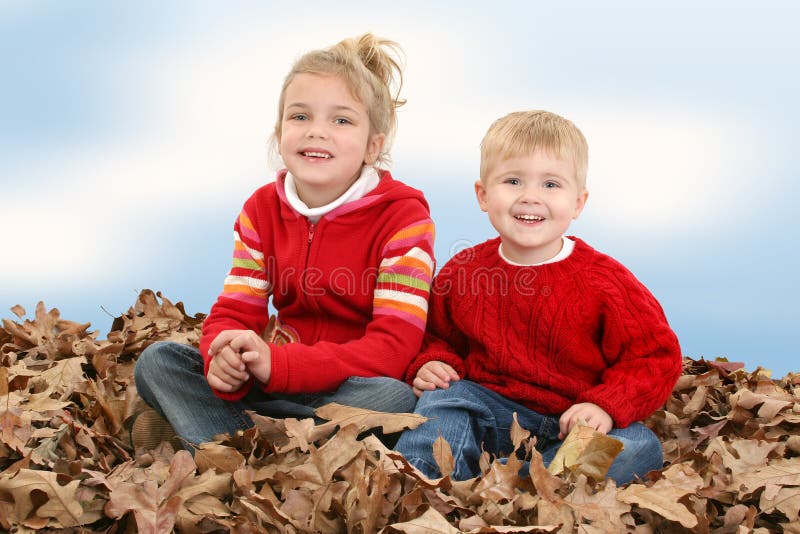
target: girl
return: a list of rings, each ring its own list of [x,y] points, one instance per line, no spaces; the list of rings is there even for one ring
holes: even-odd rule
[[[233,264],[221,293],[205,321],[199,348],[168,342],[151,345],[141,354],[135,369],[136,386],[142,398],[171,424],[178,436],[191,445],[253,425],[245,409],[273,417],[312,417],[316,407],[332,402],[386,412],[412,412],[416,396],[400,379],[422,343],[433,262],[433,226],[423,194],[393,179],[389,172],[378,166],[386,162],[396,122],[395,108],[402,104],[389,90],[395,81],[402,86],[400,66],[392,54],[400,49],[395,43],[367,34],[302,56],[287,75],[280,96],[273,141],[285,165],[274,182],[261,187],[246,202],[234,226]],[[160,438],[148,435],[150,418],[139,417],[133,427],[134,445],[155,445]],[[275,326],[267,333],[269,296],[278,314]]]

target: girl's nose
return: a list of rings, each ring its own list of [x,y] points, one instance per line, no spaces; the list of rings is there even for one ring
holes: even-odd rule
[[[306,133],[307,137],[312,138],[327,138],[327,133],[323,125],[317,121],[313,121],[315,122],[310,123]]]

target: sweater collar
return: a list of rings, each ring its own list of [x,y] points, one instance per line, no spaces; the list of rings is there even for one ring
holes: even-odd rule
[[[390,172],[384,169],[380,169],[376,172],[380,180],[376,187],[358,199],[346,202],[321,216],[320,220],[332,220],[376,203],[389,201],[408,197],[419,198],[427,208],[427,206],[421,193],[393,179]],[[286,168],[278,171],[275,183],[275,190],[280,201],[282,217],[288,219],[294,219],[305,216],[294,208],[287,197],[285,183],[288,172]]]
[[[295,183],[295,178],[287,171],[283,185],[286,200],[293,209],[300,214],[307,217],[312,222],[316,222],[322,217],[343,205],[361,199],[378,186],[380,179],[376,170],[370,166],[364,166],[359,177],[342,195],[326,205],[313,208],[308,207],[299,197]]]
[[[535,276],[538,283],[566,278],[581,270],[589,267],[594,261],[597,252],[581,239],[574,236],[565,236],[575,243],[571,253],[565,258],[559,261],[533,266],[519,266],[511,264],[501,257],[499,252],[500,238],[498,237],[488,241],[483,245],[483,261],[512,271],[521,270],[531,270],[536,272]]]
[[[562,236],[562,248],[555,256],[547,260],[541,262],[530,264],[522,264],[510,260],[504,255],[501,242],[498,246],[498,255],[509,265],[521,267],[534,267],[557,262],[566,259],[572,252],[576,243],[565,236]]]

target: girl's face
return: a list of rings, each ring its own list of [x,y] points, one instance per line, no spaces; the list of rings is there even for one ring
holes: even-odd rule
[[[370,122],[366,106],[352,95],[343,80],[337,76],[302,73],[295,76],[285,90],[283,114],[279,144],[279,150],[286,167],[294,177],[298,195],[309,208],[318,207],[331,202],[343,194],[360,175],[363,164],[374,164],[386,139],[384,134],[370,134]]]

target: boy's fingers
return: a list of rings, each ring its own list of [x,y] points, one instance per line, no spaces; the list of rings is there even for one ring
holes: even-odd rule
[[[436,385],[430,382],[419,377],[416,377],[413,382],[413,387],[414,387],[420,390],[432,390],[436,388]]]
[[[453,367],[448,364],[444,363],[442,364],[447,373],[450,380],[459,380],[459,376],[458,374]]]
[[[451,373],[452,369],[447,366],[446,364],[442,364],[442,366],[435,368],[433,371],[437,379],[444,382],[449,382],[451,377]]]

